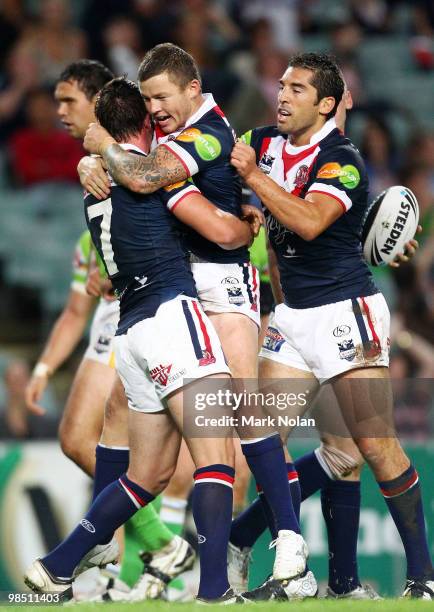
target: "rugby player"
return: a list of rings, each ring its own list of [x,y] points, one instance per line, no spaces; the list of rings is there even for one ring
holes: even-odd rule
[[[124,384],[129,404],[130,461],[128,471],[99,494],[88,513],[69,537],[52,552],[32,565],[24,578],[32,589],[43,592],[56,591],[66,598],[71,595],[74,571],[81,558],[97,544],[109,540],[114,530],[164,489],[175,468],[184,424],[182,412],[184,379],[216,378],[220,388],[230,382],[229,372],[217,334],[199,303],[186,251],[169,209],[181,205],[184,219],[209,239],[224,244],[220,223],[221,211],[204,199],[192,183],[184,181],[152,195],[139,195],[113,183],[110,198],[100,202],[90,195],[85,198],[86,217],[93,241],[104,261],[107,271],[120,298],[120,318],[115,340],[116,365]],[[203,601],[234,602],[239,599],[230,587],[227,578],[226,554],[232,514],[232,484],[234,479],[232,429],[220,430],[221,437],[204,439],[191,437],[186,438],[196,469],[194,475],[193,512],[201,546],[201,574],[198,598]],[[123,78],[112,81],[102,89],[96,107],[97,118],[134,155],[144,155],[146,109],[137,86]],[[233,217],[240,228],[239,246],[245,242],[245,232],[252,236],[249,224]]]
[[[90,332],[90,342],[74,379],[60,424],[59,434],[62,451],[90,476],[94,477],[94,498],[114,478],[107,481],[104,466],[107,462],[128,461],[127,404],[123,388],[115,375],[112,343],[119,319],[119,302],[105,292],[98,302],[87,294],[85,287],[90,264],[96,259],[101,275],[105,276],[104,266],[95,251],[87,231],[77,246],[74,258],[74,275],[67,303],[52,331],[35,368],[26,392],[27,406],[34,412],[41,415],[44,411],[38,404],[50,377],[71,353],[82,336],[88,320],[96,305]],[[164,570],[168,580],[178,575],[186,557],[193,562],[192,547],[165,526],[151,504],[137,514],[127,525],[128,537],[125,543],[125,553],[119,578],[131,586],[141,577],[142,582],[153,579],[152,572]],[[83,139],[89,123],[95,120],[94,107],[97,94],[103,85],[113,78],[112,72],[99,62],[91,60],[82,60],[72,63],[62,72],[56,85],[55,96],[58,103],[58,114],[64,126],[73,137]],[[104,565],[117,560],[120,551],[114,539],[109,545],[95,548],[81,564],[79,572],[95,565]],[[117,419],[124,419],[121,436],[116,435],[116,444],[112,444],[109,431],[103,427],[104,408],[108,399],[107,412],[112,404],[126,406]],[[138,556],[138,550],[152,555],[143,574],[143,563]],[[154,598],[162,589],[143,588],[144,596]],[[107,181],[107,175],[103,170],[97,177],[104,185]],[[100,467],[95,471],[96,456]]]
[[[407,579],[404,596],[434,598],[433,571],[427,543],[418,475],[401,447],[392,428],[388,429],[377,415],[391,416],[391,400],[388,383],[389,315],[386,303],[376,287],[366,264],[362,259],[359,235],[367,204],[367,178],[363,163],[356,149],[338,130],[333,116],[344,91],[344,85],[338,68],[327,56],[305,54],[292,58],[282,79],[278,102],[277,127],[253,129],[246,138],[249,144],[237,143],[232,153],[232,162],[249,187],[255,191],[265,206],[269,239],[276,254],[285,302],[277,306],[272,327],[282,337],[282,342],[270,346],[265,343],[261,353],[260,376],[265,379],[277,378],[302,379],[315,390],[320,383],[330,381],[357,447],[373,471],[401,537],[407,557]],[[350,420],[352,414],[366,415],[369,405],[366,387],[375,380],[375,422],[383,426],[377,438]],[[285,587],[277,581],[270,580],[252,594],[252,598],[276,597]],[[348,501],[348,492],[341,486],[342,505]],[[338,465],[343,457],[338,455]]]
[[[139,69],[139,84],[147,108],[155,124],[154,148],[147,157],[139,157],[122,149],[101,125],[92,124],[86,133],[85,147],[90,151],[101,155],[115,181],[138,193],[154,193],[158,188],[193,177],[196,184],[207,198],[222,210],[241,216],[241,185],[229,163],[229,157],[234,141],[233,131],[223,113],[210,94],[203,94],[198,67],[190,55],[178,47],[169,43],[157,46],[147,53]],[[200,301],[215,327],[233,375],[235,379],[257,379],[257,344],[259,321],[257,271],[250,266],[247,247],[226,251],[191,231],[186,241],[191,254],[192,268]],[[277,578],[291,578],[304,569],[308,549],[299,533],[299,524],[293,509],[290,492],[287,485],[287,473],[280,439],[277,433],[262,439],[241,440],[242,449],[253,475],[264,491],[264,497],[269,499],[278,526],[275,543],[276,555],[273,572]],[[96,190],[91,171],[99,162],[86,157],[79,165],[83,184],[95,197],[100,197],[100,187]]]

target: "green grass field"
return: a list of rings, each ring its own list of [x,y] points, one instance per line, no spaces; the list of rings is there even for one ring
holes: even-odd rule
[[[287,603],[278,603],[270,602],[262,604],[251,604],[256,612],[266,612],[271,609],[283,609],[283,606],[290,606],[292,610],[298,610],[302,612],[318,612],[324,609],[328,612],[338,612],[369,611],[380,612],[412,612],[416,610],[431,610],[432,602],[392,599],[380,601],[328,601],[320,599],[319,600]],[[117,612],[162,612],[172,609],[177,609],[181,612],[197,611],[205,608],[194,603],[176,604],[161,602],[143,602],[135,604],[121,604],[117,603],[109,604],[77,604],[77,606],[66,606],[81,612],[89,612],[101,609],[103,606]],[[28,610],[32,609],[39,612],[50,612],[63,606],[40,606],[0,606],[0,610]],[[205,609],[222,609],[221,606],[209,606]]]

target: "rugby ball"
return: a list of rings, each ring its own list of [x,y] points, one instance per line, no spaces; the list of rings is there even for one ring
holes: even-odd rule
[[[371,204],[363,227],[362,234],[363,253],[368,263],[374,266],[378,266],[388,264],[393,261],[398,254],[403,253],[405,244],[415,236],[419,220],[419,207],[416,198],[410,189],[402,186],[392,186],[380,194]]]

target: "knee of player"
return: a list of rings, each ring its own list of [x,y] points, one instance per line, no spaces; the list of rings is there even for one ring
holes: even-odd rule
[[[391,438],[367,438],[359,438],[355,441],[361,454],[362,454],[367,463],[375,465],[381,463],[385,457],[390,456],[393,452],[393,448],[395,440]]]
[[[155,496],[159,494],[165,490],[175,470],[175,463],[173,466],[156,469],[149,471],[135,471],[129,467],[128,473],[128,477],[134,482]]]
[[[354,446],[354,452],[348,450],[344,451],[334,445],[323,442],[315,451],[316,457],[323,468],[332,479],[342,479],[350,476],[355,477],[359,476],[364,464],[363,458],[357,450],[357,446]]]

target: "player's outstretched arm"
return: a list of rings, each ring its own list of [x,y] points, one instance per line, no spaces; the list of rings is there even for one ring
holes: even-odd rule
[[[154,192],[160,188],[186,179],[190,176],[184,165],[176,155],[163,145],[160,145],[146,157],[124,151],[100,124],[91,123],[86,133],[84,145],[88,151],[99,154],[103,158],[108,170],[115,181],[133,191],[146,194]],[[96,198],[102,198],[93,191],[89,190]]]
[[[237,142],[232,151],[231,162],[246,183],[258,196],[262,202],[281,224],[299,235],[303,239],[309,241],[317,237],[343,214],[343,209],[340,203],[328,195],[321,193],[308,194],[304,200],[288,193],[270,178],[263,173],[256,165],[256,156],[253,148],[242,142]]]
[[[229,250],[252,244],[254,236],[254,230],[247,220],[242,220],[237,217],[218,208],[205,198],[198,192],[193,192],[185,197],[175,206],[172,209],[173,214],[181,221],[185,224],[191,227],[205,238],[217,244],[224,249]]]
[[[48,379],[56,370],[70,355],[83,335],[87,322],[96,302],[95,298],[71,289],[67,302],[61,314],[54,325],[43,351],[39,358],[25,392],[26,407],[35,414],[42,415],[46,412],[39,402],[48,383]]]

